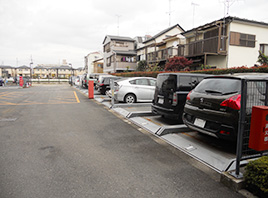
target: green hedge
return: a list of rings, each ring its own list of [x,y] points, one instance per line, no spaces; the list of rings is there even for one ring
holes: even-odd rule
[[[255,67],[251,67],[249,68],[244,66],[240,67],[236,67],[225,69],[208,69],[202,70],[188,71],[190,73],[200,73],[207,74],[218,75],[234,73],[254,73],[252,72],[261,73],[268,73],[268,65],[262,65],[264,66]],[[167,73],[163,71],[154,71],[152,72],[133,72],[119,73],[115,73],[113,74],[117,76],[128,77],[142,77],[140,76],[147,77],[158,77],[156,76],[160,73]],[[173,72],[176,73],[185,73],[186,71],[181,71],[179,72]],[[168,73],[170,73],[169,71]]]
[[[267,198],[268,196],[268,156],[264,156],[256,160],[249,162],[246,167],[245,178],[247,188],[253,193],[261,197],[263,197]]]

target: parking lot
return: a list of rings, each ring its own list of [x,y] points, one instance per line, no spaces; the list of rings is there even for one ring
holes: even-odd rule
[[[116,103],[112,106],[111,98],[105,95],[100,95],[95,89],[94,94],[94,100],[103,105],[109,108],[113,111],[139,127],[146,130],[170,144],[176,148],[180,150],[199,161],[205,164],[219,173],[227,171],[231,171],[235,169],[236,151],[236,143],[233,143],[222,140],[193,131],[188,128],[183,124],[179,124],[172,120],[163,118],[160,116],[152,114],[151,109],[151,103],[136,103],[131,105],[123,103]],[[88,90],[78,86],[74,87],[87,96],[88,94]]]

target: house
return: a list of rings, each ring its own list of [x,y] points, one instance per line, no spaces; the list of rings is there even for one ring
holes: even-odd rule
[[[16,72],[14,67],[6,65],[0,65],[0,77],[6,78],[13,77],[15,76],[15,72]]]
[[[103,57],[103,55],[99,52],[93,52],[89,53],[86,57],[85,55],[85,72],[86,70],[89,74],[94,72],[94,63],[93,63],[94,61],[99,59]]]
[[[16,74],[14,74],[18,76],[31,77],[31,67],[24,65],[22,66],[20,66],[16,68]]]
[[[135,40],[129,37],[107,35],[104,39],[103,44],[103,73],[122,72],[127,70],[131,71],[136,70],[136,57],[135,44]]]
[[[229,16],[198,27],[182,33],[186,40],[186,44],[182,45],[178,45],[178,56],[184,56],[189,59],[192,59],[194,63],[192,69],[200,69],[200,65],[208,65],[214,68],[226,68],[242,66],[254,66],[257,62],[259,51],[260,50],[267,55],[268,53],[268,24],[266,23]]]
[[[161,65],[165,65],[166,61],[170,58],[177,55],[178,53],[177,49],[178,51],[177,45],[180,44],[185,44],[185,40],[184,36],[181,35],[184,31],[184,29],[178,24],[175,25],[170,27],[160,32],[154,36],[150,38],[147,37],[143,43],[143,46],[137,48],[137,62],[144,60],[146,60],[149,65],[150,65],[154,64],[159,66]]]

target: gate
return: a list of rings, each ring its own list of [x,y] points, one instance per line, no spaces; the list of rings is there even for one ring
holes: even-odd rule
[[[253,150],[248,147],[249,142],[250,128],[252,108],[254,106],[268,106],[268,79],[266,80],[263,79],[259,80],[246,79],[242,79],[241,84],[241,107],[239,117],[238,136],[237,140],[236,161],[236,169],[234,173],[231,173],[234,177],[239,178],[243,177],[240,171],[240,162],[244,160],[260,157],[263,155],[267,155],[268,151],[260,152]]]

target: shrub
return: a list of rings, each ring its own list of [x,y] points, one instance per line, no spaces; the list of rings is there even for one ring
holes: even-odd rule
[[[254,161],[249,162],[246,167],[245,178],[247,188],[255,194],[256,194],[261,197],[268,197],[268,156],[264,156]]]
[[[188,58],[175,56],[173,57],[168,59],[168,60],[165,66],[165,71],[179,71],[192,64],[193,63],[192,61],[187,59]]]

